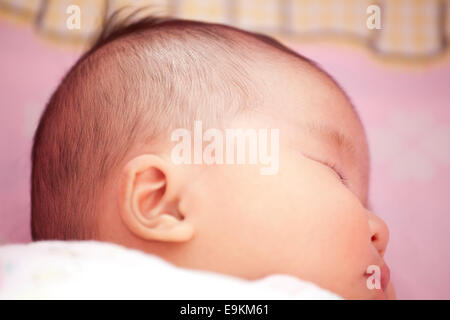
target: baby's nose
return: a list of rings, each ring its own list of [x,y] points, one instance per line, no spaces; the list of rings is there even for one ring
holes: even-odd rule
[[[369,226],[371,233],[371,240],[373,244],[383,258],[389,239],[389,231],[386,223],[379,217],[372,212],[368,212],[369,216]]]

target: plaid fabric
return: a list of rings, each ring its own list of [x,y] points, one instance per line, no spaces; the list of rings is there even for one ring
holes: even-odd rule
[[[106,13],[108,16],[120,9],[129,9],[149,7],[151,10],[150,12],[157,14],[165,15],[169,14],[169,7],[170,1],[166,0],[108,0],[104,2],[106,2],[107,8],[106,7],[107,12]],[[100,0],[90,0],[91,6],[97,1],[102,1]]]
[[[17,16],[27,18],[35,18],[38,14],[39,11],[42,4],[41,0],[0,0],[0,10],[4,11],[12,14],[10,15]]]
[[[289,29],[291,33],[314,33],[312,34],[325,33],[367,37],[370,32],[366,25],[366,20],[368,16],[366,12],[367,7],[373,3],[373,1],[367,0],[348,0],[344,1],[332,0],[306,0],[304,1],[289,1],[290,5],[291,19],[289,25]]]
[[[172,1],[172,7],[170,7],[175,15],[180,16],[187,19],[197,20],[201,20],[210,22],[231,23],[230,9],[233,5],[233,1],[217,0],[206,1],[202,0],[193,0],[191,1]]]
[[[426,1],[420,0],[396,0],[394,1],[386,1],[383,6],[384,19],[383,24],[383,31],[378,34],[378,40],[374,42],[375,47],[380,51],[395,54],[412,56],[426,54],[430,55],[438,53],[444,49],[444,43],[445,35],[440,15],[443,9],[439,0],[430,0]]]
[[[96,34],[105,18],[122,7],[137,8],[148,6],[152,13],[175,16],[185,18],[225,23],[251,30],[270,33],[274,35],[289,35],[291,39],[301,40],[307,36],[317,37],[331,35],[361,40],[380,54],[410,58],[423,57],[432,57],[448,49],[446,44],[450,38],[450,0],[0,0],[0,9],[14,15],[20,15],[32,17],[40,31],[48,35],[55,36],[62,41],[71,42],[77,41],[88,42]],[[369,30],[366,23],[369,15],[366,11],[371,4],[377,4],[381,9],[381,30]],[[66,11],[69,5],[78,5],[81,10],[81,29],[68,29],[66,23],[69,15]]]
[[[106,3],[103,1],[81,0],[47,0],[40,21],[38,21],[38,25],[43,32],[48,33],[61,38],[68,38],[75,41],[89,39],[95,36],[96,32],[100,29],[105,17],[105,7]],[[67,28],[67,20],[69,16],[66,9],[73,4],[80,8],[80,29],[71,29]]]

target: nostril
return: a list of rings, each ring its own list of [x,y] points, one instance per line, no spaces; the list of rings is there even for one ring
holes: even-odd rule
[[[376,234],[372,236],[371,239],[372,242],[376,242],[378,240],[378,236]]]

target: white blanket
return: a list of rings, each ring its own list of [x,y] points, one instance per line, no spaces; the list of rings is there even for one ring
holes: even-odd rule
[[[72,242],[54,241],[44,241],[28,244],[6,245],[0,247],[0,299],[341,299],[338,296],[311,283],[284,275],[273,275],[257,281],[249,281],[211,272],[189,270],[176,267],[155,256],[111,244],[91,241]]]

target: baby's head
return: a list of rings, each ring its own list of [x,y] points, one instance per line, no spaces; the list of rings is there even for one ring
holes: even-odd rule
[[[388,240],[388,231],[385,223],[367,209],[369,165],[368,149],[362,125],[347,96],[330,77],[313,63],[268,37],[220,25],[178,20],[149,19],[106,29],[99,41],[70,71],[51,98],[39,124],[33,149],[32,192],[32,231],[34,240],[54,239],[73,240],[93,239],[113,242],[155,254],[179,266],[219,272],[253,280],[274,273],[288,274],[314,282],[347,298],[384,298],[388,281],[383,256]],[[371,264],[381,267],[382,290],[369,290],[367,270]],[[247,130],[246,144],[228,147],[227,133]],[[252,161],[251,152],[265,150],[270,161]],[[239,150],[244,150],[245,161],[237,161]],[[185,141],[183,134],[191,134],[192,144]],[[229,159],[225,160],[231,151],[237,151]],[[188,160],[179,164],[180,155]]]

